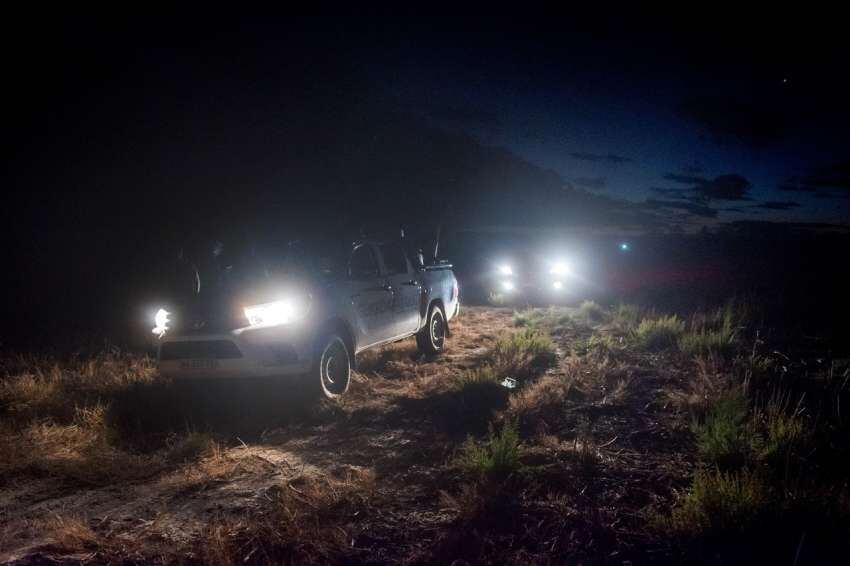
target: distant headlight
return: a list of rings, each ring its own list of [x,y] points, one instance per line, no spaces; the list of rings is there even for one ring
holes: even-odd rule
[[[505,291],[510,291],[514,290],[515,287],[513,282],[511,281],[502,281],[502,286]]]
[[[169,328],[168,326],[171,321],[169,318],[171,313],[164,309],[160,308],[156,313],[154,317],[155,326],[152,330],[152,333],[156,335],[160,338],[165,335]]]
[[[499,274],[507,276],[509,276],[513,275],[512,269],[510,265],[505,264],[503,265],[498,266],[498,270]]]
[[[557,280],[553,282],[553,288],[556,290],[561,290],[563,287],[563,285],[561,281],[557,281]]]
[[[552,264],[550,270],[550,274],[555,275],[569,275],[573,272],[570,264],[566,262],[560,261]]]
[[[304,316],[305,313],[303,309],[299,309],[292,301],[286,300],[281,300],[263,304],[245,307],[244,312],[251,326],[270,326],[286,324],[293,322]]]

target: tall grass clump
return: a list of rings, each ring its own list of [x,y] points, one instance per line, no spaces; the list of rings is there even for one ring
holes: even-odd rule
[[[497,338],[491,352],[495,369],[502,375],[523,377],[531,375],[553,365],[555,358],[555,346],[549,336],[535,329],[528,328],[512,333],[504,333]]]
[[[744,532],[752,527],[767,513],[771,499],[769,486],[758,473],[745,469],[733,472],[725,472],[715,469],[700,469],[695,474],[690,489],[680,496],[670,518],[670,525],[677,533],[691,536],[704,535],[713,535]]]
[[[726,469],[745,466],[764,468],[771,475],[787,478],[796,470],[801,449],[808,441],[811,433],[799,404],[791,410],[790,395],[776,392],[763,403],[750,403],[741,388],[724,393],[710,405],[702,421],[694,424],[693,429],[699,453],[704,460]]]
[[[791,476],[799,471],[799,465],[802,461],[801,453],[806,445],[810,445],[814,427],[805,418],[802,403],[797,403],[792,410],[790,394],[775,391],[762,406],[755,406],[752,416],[753,427],[758,431],[758,437],[754,445],[755,457],[772,470],[774,474],[786,480],[793,480]]]
[[[748,303],[737,300],[730,300],[722,307],[707,313],[697,313],[690,319],[690,329],[679,339],[679,349],[685,353],[692,355],[704,355],[713,354],[727,357],[734,352],[736,340],[740,331],[750,318],[752,308]]]
[[[608,313],[602,306],[595,302],[590,300],[585,300],[580,305],[576,314],[581,318],[590,323],[599,323],[604,321],[608,317]]]
[[[544,310],[538,309],[531,308],[520,311],[514,311],[513,322],[514,326],[519,327],[536,329],[545,321],[547,314]]]
[[[521,449],[519,436],[515,422],[506,421],[497,434],[492,429],[487,439],[482,442],[476,442],[470,437],[463,446],[459,462],[464,469],[481,477],[494,478],[503,478],[521,469]]]
[[[749,403],[746,397],[742,391],[736,390],[725,393],[710,406],[702,422],[694,424],[693,429],[697,446],[699,452],[704,459],[726,468],[743,465],[748,458],[752,442],[751,428],[748,422]]]
[[[620,303],[612,310],[612,324],[618,329],[623,332],[631,332],[635,330],[639,324],[643,316],[643,310],[637,305]]]
[[[675,315],[669,315],[656,318],[647,318],[642,320],[635,331],[635,338],[640,346],[650,351],[658,351],[676,347],[679,339],[685,331],[685,322]]]
[[[717,354],[725,357],[732,352],[738,327],[734,307],[727,305],[725,308],[719,309],[709,316],[697,315],[691,320],[691,329],[679,338],[679,347],[682,352],[692,355],[700,355]]]

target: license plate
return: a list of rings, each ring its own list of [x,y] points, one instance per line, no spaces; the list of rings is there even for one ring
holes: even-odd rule
[[[191,359],[187,360],[181,361],[180,365],[181,369],[196,370],[210,370],[218,368],[218,360],[214,359]]]

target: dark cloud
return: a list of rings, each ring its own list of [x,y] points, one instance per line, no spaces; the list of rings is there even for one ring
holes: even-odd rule
[[[665,179],[688,186],[682,189],[656,187],[650,190],[668,197],[702,202],[714,200],[739,201],[752,200],[747,196],[752,184],[743,176],[736,174],[728,174],[719,176],[712,179],[691,175],[669,173],[664,175]]]
[[[582,152],[571,152],[569,155],[575,159],[592,162],[604,162],[616,165],[633,162],[631,158],[611,153],[607,154],[598,154]]]
[[[780,191],[808,193],[818,198],[850,198],[850,156],[841,161],[813,169],[804,175],[791,177],[779,186]]]
[[[755,205],[751,205],[752,208],[758,208],[772,210],[782,210],[780,211],[788,210],[799,207],[801,205],[797,202],[791,201],[766,201]]]
[[[650,191],[658,194],[666,198],[693,201],[697,201],[704,200],[699,197],[688,192],[684,189],[663,187],[650,187]]]
[[[788,112],[783,107],[783,98],[769,93],[756,93],[745,98],[736,95],[718,96],[699,96],[688,99],[683,105],[683,113],[704,128],[715,142],[720,144],[739,143],[755,147],[766,146],[782,138],[790,127]]]
[[[685,174],[692,175],[702,174],[704,170],[703,167],[698,164],[692,164],[694,165],[689,165],[682,168],[682,170]]]
[[[574,179],[573,178],[574,183],[580,186],[590,189],[596,190],[600,190],[606,188],[607,184],[607,177],[579,177]]]
[[[704,218],[716,218],[718,214],[718,210],[705,205],[694,202],[683,201],[677,200],[673,201],[667,200],[648,199],[641,203],[639,206],[646,210],[658,210],[681,211],[693,216]]]
[[[687,184],[701,184],[710,182],[707,178],[691,175],[685,175],[672,173],[664,174],[664,179],[670,180],[678,183]]]
[[[750,200],[746,195],[751,187],[751,183],[747,179],[740,175],[734,174],[729,174],[717,177],[711,181],[702,184],[696,187],[696,190],[709,199],[728,200]]]

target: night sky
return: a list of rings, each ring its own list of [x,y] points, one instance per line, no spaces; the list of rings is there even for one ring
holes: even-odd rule
[[[850,190],[850,124],[847,46],[820,23],[760,21],[762,28],[729,19],[723,25],[699,32],[692,23],[616,24],[589,31],[530,34],[513,41],[509,34],[443,34],[428,38],[427,47],[412,39],[393,49],[373,48],[360,54],[375,81],[386,85],[387,96],[401,107],[416,111],[440,126],[465,130],[484,143],[504,146],[534,163],[560,173],[568,186],[645,204],[650,208],[684,211],[690,224],[747,219],[847,223]]]
[[[603,196],[609,204],[689,227],[743,219],[846,224],[850,210],[850,83],[846,76],[847,47],[827,16],[809,20],[797,16],[745,19],[720,13],[710,17],[663,18],[636,14],[613,21],[596,16],[568,18],[569,25],[539,32],[533,19],[519,24],[504,19],[488,31],[434,31],[424,18],[393,19],[384,15],[331,21],[276,18],[209,22],[190,17],[26,20],[6,38],[12,103],[7,105],[7,184],[23,201],[17,208],[29,214],[54,193],[107,195],[123,203],[146,195],[150,186],[180,179],[168,192],[187,190],[221,161],[221,149],[252,126],[287,135],[287,93],[307,74],[317,72],[312,88],[318,102],[303,113],[323,114],[315,128],[352,128],[342,119],[334,125],[334,108],[367,104],[369,110],[349,110],[376,124],[389,114],[408,117],[420,126],[469,136],[482,147],[504,148],[536,167],[556,173],[563,190]],[[239,179],[243,191],[288,190],[291,184],[281,169],[271,172],[244,158],[216,180]],[[272,161],[275,141],[253,153]],[[424,158],[409,170],[443,167]],[[207,190],[222,193],[230,188],[203,181]]]

